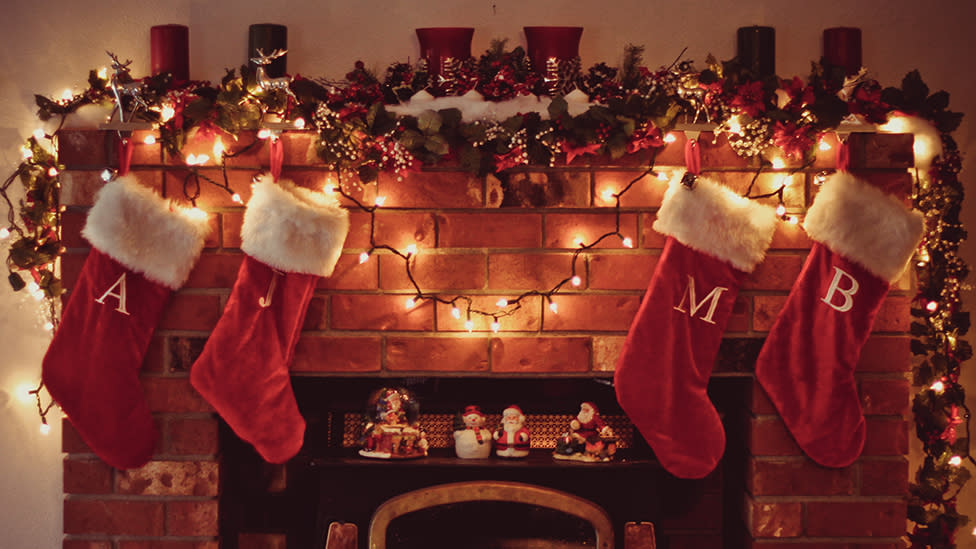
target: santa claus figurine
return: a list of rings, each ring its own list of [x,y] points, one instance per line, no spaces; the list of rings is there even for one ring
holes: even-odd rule
[[[596,405],[591,402],[583,402],[577,416],[569,422],[569,430],[558,439],[554,456],[558,459],[567,459],[590,462],[611,460],[616,451],[616,444],[617,440],[612,430],[600,416]]]
[[[524,425],[525,417],[520,408],[514,404],[504,409],[500,428],[492,435],[495,441],[496,455],[500,457],[511,458],[520,458],[525,457],[529,454],[530,442],[530,432]]]
[[[492,441],[490,430],[485,428],[486,417],[477,405],[468,405],[460,415],[453,433],[455,444],[455,450],[458,457],[466,459],[486,458],[490,456]]]

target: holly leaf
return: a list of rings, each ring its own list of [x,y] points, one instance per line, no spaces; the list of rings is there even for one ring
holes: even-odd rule
[[[919,340],[913,339],[910,344],[911,351],[913,355],[919,356],[928,355],[929,348]]]
[[[443,137],[439,135],[431,135],[426,140],[424,144],[425,149],[435,154],[442,156],[448,153],[450,149],[449,145]]]
[[[437,112],[441,119],[442,128],[449,129],[453,129],[458,127],[462,120],[462,112],[457,108],[450,108],[448,109],[442,109]]]
[[[558,96],[553,98],[547,109],[551,120],[558,120],[563,115],[568,113],[568,104],[562,96]]]
[[[440,115],[436,112],[432,110],[426,110],[419,114],[417,121],[418,128],[423,134],[428,135],[436,134],[441,129],[442,121]]]
[[[378,171],[375,165],[371,164],[364,164],[359,166],[358,170],[358,175],[362,183],[370,183],[376,180],[378,176]]]
[[[913,110],[919,110],[925,102],[929,94],[929,89],[922,79],[918,70],[913,70],[904,77],[902,83],[902,88],[905,104],[916,108]]]
[[[425,137],[415,130],[408,129],[402,132],[397,141],[406,148],[410,150],[414,150],[424,146],[425,141]]]

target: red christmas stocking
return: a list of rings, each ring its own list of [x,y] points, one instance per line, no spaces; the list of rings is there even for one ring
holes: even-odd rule
[[[654,229],[668,238],[644,298],[631,326],[615,370],[615,388],[618,402],[668,471],[680,478],[701,478],[713,470],[724,452],[725,436],[721,421],[706,392],[716,353],[742,281],[763,258],[776,226],[776,215],[773,209],[741,197],[719,184],[700,178],[692,189],[673,181],[663,200]]]
[[[870,333],[874,318],[887,293],[890,283],[901,276],[922,235],[923,221],[920,214],[908,210],[896,199],[844,172],[838,172],[824,183],[808,213],[803,226],[814,243],[802,270],[757,359],[756,376],[801,448],[812,459],[823,466],[842,467],[849,465],[860,455],[865,439],[865,425],[853,373],[861,349]]]
[[[284,463],[298,452],[303,442],[305,423],[299,412],[290,383],[289,367],[310,298],[319,278],[331,274],[340,254],[348,229],[348,212],[339,206],[334,196],[308,190],[283,180],[276,185],[268,175],[256,183],[244,217],[242,232],[242,249],[246,254],[225,310],[191,371],[192,386],[214,407],[240,438],[252,444],[264,459],[273,463]]]
[[[120,469],[140,467],[152,457],[156,436],[155,427],[138,376],[151,337],[170,294],[184,283],[202,248],[209,226],[205,217],[198,218],[171,207],[168,202],[137,182],[130,174],[107,184],[98,193],[82,233],[93,246],[64,309],[60,325],[43,360],[42,377],[45,386],[83,439],[107,464]]]

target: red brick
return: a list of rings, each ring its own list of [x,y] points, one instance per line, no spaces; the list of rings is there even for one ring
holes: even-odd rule
[[[163,313],[158,328],[165,330],[190,330],[209,331],[213,329],[222,312],[222,307],[219,296],[195,294],[178,293],[172,296]]]
[[[114,133],[91,129],[80,129],[62,128],[57,135],[58,161],[69,169],[76,168],[100,168],[117,165],[118,154],[116,141],[117,137]]]
[[[368,372],[380,370],[382,351],[380,337],[323,337],[303,335],[296,346],[294,359],[291,365],[291,372]]]
[[[113,549],[111,541],[107,540],[92,540],[64,539],[62,545],[62,549]]]
[[[856,171],[853,175],[864,181],[879,188],[884,192],[904,201],[907,207],[911,205],[911,196],[914,183],[914,176],[908,171],[881,172],[869,171]]]
[[[301,330],[304,331],[320,331],[328,329],[328,324],[329,312],[328,308],[329,296],[313,296],[308,303]]]
[[[315,163],[319,162],[315,149],[315,141],[318,134],[314,131],[309,130],[301,131],[290,130],[282,133],[281,138],[283,147],[283,162],[284,166],[300,165],[304,166],[310,163]]]
[[[807,459],[758,459],[754,457],[749,459],[749,469],[746,479],[749,492],[754,496],[801,495],[819,496],[834,495],[855,495],[855,471],[853,467],[839,468],[831,468],[823,467]]]
[[[754,414],[758,415],[769,414],[777,414],[778,412],[775,406],[771,401],[760,383],[753,380],[751,392],[750,411]]]
[[[67,418],[62,418],[62,451],[69,454],[86,453],[93,453]]]
[[[909,395],[910,391],[908,379],[884,379],[862,378],[859,383],[859,392],[862,408],[864,414],[901,415],[908,413],[910,399]]]
[[[317,288],[322,289],[351,290],[368,290],[377,289],[379,277],[378,270],[379,261],[374,257],[364,263],[360,263],[359,253],[341,255],[331,275],[327,277],[322,277],[317,284]]]
[[[802,504],[797,502],[777,502],[757,501],[747,497],[746,502],[747,530],[753,537],[780,538],[792,538],[799,537],[803,532],[803,521]]]
[[[759,540],[751,541],[745,546],[749,549],[904,549],[904,543],[895,541],[888,543],[881,542],[873,543],[852,543],[845,541],[808,541],[804,539],[798,539],[794,542],[785,542],[779,543],[761,539]]]
[[[389,337],[386,346],[386,369],[393,371],[447,371],[466,372],[485,371],[489,370],[488,341],[482,337],[472,338],[396,337]]]
[[[100,460],[96,459],[70,459],[66,458],[63,463],[63,480],[64,492],[68,494],[107,494],[112,492],[112,468]]]
[[[220,248],[221,244],[222,231],[221,226],[221,219],[222,215],[218,213],[210,213],[207,218],[208,222],[208,232],[204,241],[204,250],[210,250]]]
[[[331,296],[331,328],[337,330],[362,330],[381,331],[394,330],[429,331],[433,329],[433,305],[428,301],[421,302],[408,310],[405,304],[412,294],[390,295],[342,295]]]
[[[175,417],[166,419],[166,426],[168,437],[168,445],[165,451],[169,453],[180,455],[215,455],[218,450],[218,421],[213,418],[192,418]]]
[[[90,245],[81,235],[81,231],[85,224],[87,219],[87,212],[74,209],[70,209],[61,214],[62,245],[68,248],[84,248]]]
[[[368,213],[352,207],[349,210],[350,228],[345,240],[344,245],[344,249],[361,249],[368,250],[370,246],[370,220],[372,216]]]
[[[177,496],[216,496],[218,492],[218,464],[213,461],[151,461],[142,467],[119,472],[117,487],[119,493],[128,495]]]
[[[436,244],[436,221],[434,215],[429,213],[383,211],[376,212],[374,236],[374,244],[379,245],[388,245],[404,253],[409,245],[414,244],[422,251],[427,248],[434,248]],[[367,228],[367,241],[361,247],[368,249],[369,245]],[[354,247],[351,243],[346,247]]]
[[[803,211],[807,204],[803,174],[789,176],[787,172],[767,172],[756,177],[755,171],[747,171],[745,172],[732,172],[710,173],[706,174],[710,179],[725,186],[736,194],[743,195],[748,191],[750,196],[770,195],[786,184],[783,194],[783,202],[789,212]],[[769,206],[777,206],[780,202],[778,196],[774,195],[754,201]]]
[[[437,214],[438,234],[438,246],[450,248],[537,248],[541,246],[542,238],[542,215],[534,213],[488,213],[466,212]]]
[[[171,501],[166,503],[166,526],[167,534],[175,536],[216,536],[218,532],[218,503],[215,499],[205,501]]]
[[[133,540],[119,541],[118,549],[219,549],[219,543],[216,541],[197,541],[175,540],[164,540]]]
[[[656,267],[659,257],[658,255],[626,255],[594,254],[589,257],[589,281],[588,288],[593,289],[618,290],[642,290],[646,289]]]
[[[493,254],[488,257],[488,273],[487,288],[495,290],[539,290],[546,291],[556,286],[559,282],[572,277],[572,254]],[[580,256],[577,262],[577,274],[585,275],[584,257]]]
[[[833,537],[837,536],[866,537],[893,537],[902,535],[905,530],[906,504],[904,501],[881,502],[869,501],[843,502],[826,502],[812,501],[807,503],[807,522],[806,533],[811,536]]]
[[[203,253],[200,257],[191,272],[184,288],[231,288],[236,280],[243,258],[243,254],[225,254]]]
[[[198,168],[199,178],[199,194],[196,198],[196,205],[200,208],[208,211],[217,208],[235,208],[240,207],[240,203],[234,201],[232,197],[235,193],[239,195],[242,203],[247,204],[251,196],[251,186],[254,173],[250,170],[227,170],[228,183],[230,190],[225,189],[223,175],[219,168]],[[188,179],[189,170],[177,168],[171,168],[166,171],[162,182],[166,187],[166,195],[185,205],[189,204],[190,197],[197,193],[196,178],[192,176]],[[220,184],[219,186],[210,182],[207,178]]]
[[[594,173],[595,179],[593,205],[599,207],[614,207],[616,203],[616,198],[607,199],[604,193],[619,193],[632,182],[637,179],[620,197],[620,206],[624,208],[636,208],[659,207],[668,186],[667,181],[661,181],[654,175],[647,175],[640,177],[644,171],[613,171],[599,170]]]
[[[590,173],[582,171],[549,171],[528,170],[524,171],[513,171],[502,176],[505,180],[502,206],[507,207],[538,208],[558,208],[562,207],[581,208],[590,206]]]
[[[283,534],[259,533],[240,533],[238,536],[238,549],[287,549],[287,536]]]
[[[850,135],[848,141],[851,169],[887,169],[910,168],[914,163],[914,154],[913,150],[914,138],[913,134],[905,134],[855,133]]]
[[[908,460],[903,457],[898,457],[890,459],[877,459],[861,458],[860,463],[861,486],[860,491],[861,495],[870,496],[881,496],[885,495],[898,496],[905,496],[908,491],[909,465]]]
[[[556,372],[585,372],[590,370],[591,342],[589,338],[581,337],[559,338],[534,338],[498,337],[491,340],[491,353],[492,371],[501,373]]]
[[[665,235],[659,233],[653,229],[653,225],[657,218],[656,214],[648,213],[642,213],[640,216],[640,227],[641,233],[640,248],[662,249],[667,239]]]
[[[69,534],[101,534],[159,536],[163,534],[164,507],[161,502],[79,499],[65,499],[64,504],[64,533]]]
[[[174,377],[170,378],[158,377],[144,377],[142,381],[149,407],[152,412],[174,412],[178,413],[197,412],[212,412],[213,410],[210,406],[191,386],[188,377]]]
[[[786,428],[782,420],[777,417],[761,417],[752,419],[750,423],[749,440],[749,448],[752,455],[759,456],[794,456],[803,455],[800,449]]]
[[[770,250],[807,250],[811,247],[812,243],[803,228],[798,224],[782,223],[778,223],[770,245]]]
[[[546,216],[544,220],[545,239],[544,246],[548,248],[556,248],[575,249],[580,247],[580,238],[584,245],[592,245],[601,237],[608,233],[616,232],[616,219],[614,214],[594,213],[574,213],[572,214],[551,214]],[[620,215],[620,223],[619,230],[623,238],[628,237],[634,240],[638,237],[637,224],[637,218],[635,214],[624,213]],[[621,237],[609,236],[597,244],[593,248],[607,248],[626,249],[622,242]]]
[[[415,280],[423,291],[444,290],[461,290],[480,289],[485,287],[487,259],[485,255],[480,253],[448,254],[438,254],[422,252],[410,259],[411,271]],[[388,290],[396,290],[413,289],[414,287],[407,275],[406,262],[403,258],[391,255],[384,255],[380,258],[380,288]]]
[[[385,207],[414,208],[476,208],[484,205],[484,180],[463,171],[435,172],[430,171],[410,173],[401,179],[397,176],[381,173],[378,180],[378,195],[386,197]]]
[[[729,145],[727,133],[716,136],[711,132],[704,132],[699,135],[698,142],[700,149],[701,161],[703,169],[719,167],[721,168],[738,167],[749,167],[751,164],[751,158],[739,156]],[[668,146],[675,147],[682,141],[680,140]]]
[[[623,345],[625,340],[625,336],[596,336],[592,338],[593,365],[592,366],[593,370],[597,372],[610,372],[614,371]]]
[[[908,422],[900,419],[874,418],[868,417],[866,423],[867,428],[865,444],[862,454],[864,456],[879,456],[904,455],[908,453]]]
[[[906,332],[909,330],[911,321],[910,312],[910,298],[906,296],[889,296],[883,303],[875,319],[872,330],[874,332]]]
[[[62,255],[60,261],[61,269],[62,285],[70,292],[76,284],[88,255],[87,249],[84,253],[79,254],[73,253],[69,253]]]
[[[627,331],[638,309],[640,300],[639,296],[621,295],[557,295],[553,300],[558,304],[558,313],[553,313],[547,308],[544,312],[544,331]]]
[[[792,288],[798,277],[805,260],[805,255],[773,255],[769,254],[743,282],[742,289],[754,289],[770,291],[788,291]]]
[[[481,311],[488,313],[499,311],[511,311],[511,315],[499,317],[500,330],[504,332],[519,331],[538,331],[541,325],[541,297],[535,296],[528,296],[521,300],[521,308],[515,309],[514,304],[502,309],[498,307],[499,298],[513,299],[518,296],[505,295],[471,296],[471,312],[470,318],[473,323],[471,330],[476,332],[491,331],[493,318],[484,314],[479,314],[473,311]],[[454,318],[452,310],[454,306],[443,303],[437,303],[437,331],[469,331],[466,325],[467,317],[467,303],[461,299],[456,304],[460,312],[460,318]]]
[[[856,368],[857,372],[907,372],[911,370],[910,337],[892,337],[875,335],[869,338],[861,350]]]
[[[740,333],[744,333],[751,330],[752,311],[753,307],[752,302],[752,296],[739,294],[736,298],[726,326],[725,334]]]
[[[221,213],[222,231],[221,245],[225,248],[240,248],[241,244],[241,232],[243,221],[243,210],[225,212]]]
[[[142,364],[141,368],[142,372],[163,373],[165,369],[166,337],[154,335],[151,340]]]
[[[758,295],[753,297],[754,310],[753,317],[753,329],[760,331],[769,331],[786,302],[787,296],[783,295]]]
[[[95,194],[104,184],[100,171],[89,171],[65,170],[60,173],[61,190],[60,199],[61,204],[67,206],[93,206]]]

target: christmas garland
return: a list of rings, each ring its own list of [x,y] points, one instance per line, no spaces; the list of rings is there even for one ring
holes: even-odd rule
[[[883,124],[894,114],[908,114],[930,122],[940,134],[943,152],[925,173],[917,171],[914,205],[926,216],[926,233],[916,257],[918,292],[913,310],[911,351],[917,356],[913,383],[923,388],[914,396],[913,409],[917,434],[924,444],[925,459],[910,487],[909,518],[916,524],[908,535],[913,547],[953,547],[955,532],[968,519],[956,512],[956,496],[970,476],[962,460],[973,462],[968,443],[969,412],[959,382],[960,365],[973,354],[970,345],[962,339],[970,326],[959,297],[968,268],[958,254],[959,243],[967,236],[960,220],[963,186],[957,177],[962,161],[952,135],[963,115],[948,110],[948,93],[930,93],[916,70],[905,76],[900,88],[883,88],[863,72],[850,78],[839,68],[813,63],[810,76],[783,81],[775,76],[758,79],[736,61],[718,62],[710,56],[703,71],[682,60],[653,71],[642,65],[642,47],[628,46],[621,69],[600,63],[582,72],[571,82],[590,102],[584,112],[572,114],[567,98],[553,97],[544,112],[521,113],[499,120],[465,120],[459,108],[427,110],[417,115],[395,115],[395,106],[423,97],[464,97],[497,102],[544,93],[548,84],[531,70],[522,47],[506,51],[504,42],[497,42],[483,56],[460,63],[448,78],[433,78],[423,69],[402,63],[392,64],[380,79],[358,62],[341,83],[295,76],[288,90],[264,89],[256,81],[254,70],[229,71],[216,86],[204,82],[173,83],[167,74],[142,79],[137,96],[121,97],[122,109],[156,128],[165,151],[181,158],[184,145],[195,134],[222,135],[234,140],[244,131],[260,129],[270,115],[285,124],[316,131],[316,151],[321,161],[344,177],[373,182],[381,171],[395,175],[450,160],[475,174],[488,174],[521,166],[553,166],[572,162],[577,156],[599,154],[615,158],[644,151],[651,159],[647,171],[614,195],[618,217],[617,229],[589,244],[581,243],[573,256],[574,274],[547,291],[533,291],[499,305],[503,312],[471,309],[471,300],[462,296],[449,300],[423,292],[409,270],[412,256],[371,239],[372,250],[387,249],[403,258],[417,293],[413,299],[433,299],[452,304],[468,299],[468,320],[473,313],[491,316],[496,330],[499,316],[507,316],[530,294],[550,299],[564,284],[574,282],[577,255],[612,235],[624,239],[619,230],[620,197],[653,168],[653,160],[681,116],[717,123],[716,132],[726,134],[731,146],[740,156],[760,158],[760,170],[768,168],[781,153],[808,166],[814,159],[822,134],[836,130],[844,121]],[[13,237],[7,261],[13,290],[28,289],[39,300],[47,300],[52,330],[57,322],[57,306],[64,290],[56,274],[56,261],[65,250],[60,240],[59,172],[64,168],[56,162],[55,135],[38,132],[22,148],[24,160],[0,188],[8,207],[8,228],[0,229],[0,236]],[[110,78],[93,70],[83,93],[58,100],[36,96],[41,121],[67,116],[88,104],[112,101]],[[194,159],[187,157],[188,169],[197,186],[184,185],[187,200],[195,201],[201,176]],[[18,179],[27,194],[15,207],[9,195],[9,187]],[[49,407],[42,407],[39,386],[34,392],[44,428]],[[227,182],[207,180],[237,197]],[[242,152],[254,144],[223,153],[220,160]],[[356,205],[373,215],[377,206]],[[782,196],[782,188],[764,196]]]

